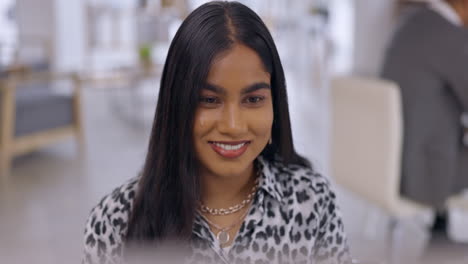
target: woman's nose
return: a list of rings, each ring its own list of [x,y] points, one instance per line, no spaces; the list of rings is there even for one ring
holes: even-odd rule
[[[233,137],[237,137],[242,135],[242,134],[247,132],[247,123],[244,115],[242,111],[238,105],[234,104],[227,104],[224,108],[220,119],[218,122],[218,129],[220,133],[229,135]]]

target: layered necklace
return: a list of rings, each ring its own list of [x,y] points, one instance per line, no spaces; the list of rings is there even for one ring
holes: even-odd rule
[[[208,214],[214,216],[221,216],[233,214],[241,210],[251,203],[259,186],[259,177],[257,177],[255,183],[250,192],[244,200],[237,204],[226,208],[211,208],[207,206],[200,202],[199,210],[203,213]],[[216,238],[222,246],[226,245],[230,240],[231,238],[229,234],[229,231],[240,223],[244,219],[247,214],[249,210],[245,210],[245,212],[241,215],[237,221],[226,227],[222,227],[214,223],[208,219],[202,214],[200,214],[206,222],[216,230],[217,229]]]

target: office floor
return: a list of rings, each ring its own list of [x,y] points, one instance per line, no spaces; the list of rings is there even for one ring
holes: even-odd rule
[[[90,209],[104,195],[127,179],[134,176],[141,167],[144,157],[148,138],[149,124],[144,122],[131,123],[117,114],[110,100],[112,91],[85,89],[83,98],[86,135],[86,153],[82,158],[78,155],[73,141],[67,141],[37,152],[17,158],[14,162],[13,172],[7,183],[0,185],[0,262],[11,264],[34,263],[45,264],[78,263],[81,255],[82,245],[82,234],[85,221]],[[323,151],[320,142],[324,132],[318,129],[316,122],[302,122],[310,109],[304,109],[307,103],[290,106],[293,117],[293,129],[299,130],[294,133],[302,149],[311,148],[316,149],[305,155],[320,162],[320,155]],[[426,252],[423,263],[466,264],[467,245],[456,245],[450,242],[441,234],[433,239],[429,248]],[[371,243],[362,241],[350,230],[352,247],[358,258],[370,250]],[[347,202],[343,204],[345,215],[345,221],[357,217],[353,202],[346,198]],[[352,229],[356,226],[350,220],[347,229]],[[292,98],[297,98],[298,94],[290,94]]]

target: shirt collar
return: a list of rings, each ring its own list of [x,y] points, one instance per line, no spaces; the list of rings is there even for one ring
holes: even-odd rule
[[[251,209],[244,222],[245,226],[244,232],[240,229],[240,233],[236,239],[241,239],[243,235],[251,230],[262,221],[264,213],[264,194],[269,195],[279,202],[283,201],[283,189],[277,177],[281,171],[282,166],[280,161],[270,162],[260,155],[256,160],[255,164],[259,172],[259,188],[265,192],[260,192],[256,195]],[[197,213],[194,220],[193,234],[195,239],[197,237],[209,243],[209,246],[215,250],[221,258],[225,257],[222,251],[223,251],[215,241],[214,235],[210,230],[208,224],[203,220],[201,216]]]
[[[259,171],[260,182],[259,183],[260,189],[263,189],[266,193],[274,198],[279,202],[281,202],[284,196],[281,185],[277,178],[277,177],[280,172],[278,166],[275,166],[275,164],[266,160],[264,157],[260,156],[257,159],[257,168]]]
[[[430,0],[429,3],[430,8],[437,13],[443,17],[451,23],[457,26],[463,26],[463,24],[462,20],[458,14],[454,9],[452,6],[443,0]]]

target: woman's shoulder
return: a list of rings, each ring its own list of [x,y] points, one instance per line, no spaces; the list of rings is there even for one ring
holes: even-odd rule
[[[138,186],[139,176],[138,176],[127,181],[122,185],[116,188],[110,193],[104,196],[100,201],[91,211],[85,226],[85,235],[84,239],[85,247],[85,255],[83,263],[95,263],[94,258],[105,258],[110,256],[119,255],[123,238],[126,232],[128,219],[130,214],[133,202]]]
[[[303,190],[319,194],[326,193],[330,191],[331,186],[330,180],[312,166],[291,163],[289,164],[284,163],[281,159],[277,159],[270,164],[275,168],[277,173],[275,173],[276,179],[279,182],[286,188],[291,188],[295,190],[295,192]]]
[[[91,223],[95,223],[99,219],[105,220],[109,220],[113,223],[111,223],[114,227],[118,227],[127,222],[132,206],[137,190],[138,186],[139,176],[127,181],[123,184],[115,189],[110,193],[104,196],[100,201],[91,211],[90,217]]]
[[[271,164],[277,170],[274,174],[277,182],[282,193],[283,199],[286,202],[287,206],[301,210],[309,208],[313,208],[315,213],[321,215],[325,214],[336,205],[336,196],[331,182],[327,177],[320,173],[311,166],[300,165],[296,164],[286,164],[277,160]]]
[[[330,259],[331,263],[349,263],[350,257],[341,214],[337,201],[335,192],[330,179],[320,173],[312,167],[301,165],[291,164],[282,166],[282,173],[278,173],[277,177],[283,179],[282,183],[283,199],[284,203],[281,206],[287,214],[283,214],[285,218],[290,217],[289,221],[294,224],[297,230],[308,230],[303,233],[305,238],[312,235],[314,238],[313,246],[314,254],[314,258],[325,260]],[[301,238],[298,232],[295,239]]]

